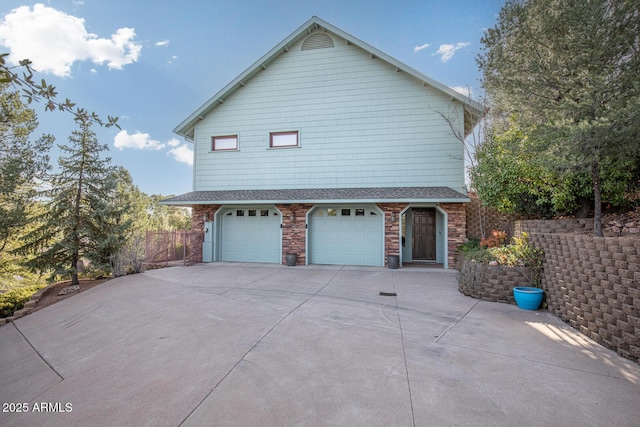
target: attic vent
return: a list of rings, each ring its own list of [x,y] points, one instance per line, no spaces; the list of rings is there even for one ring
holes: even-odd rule
[[[308,50],[330,48],[334,48],[334,43],[330,36],[325,33],[320,32],[316,32],[307,37],[303,43],[301,50],[303,51]]]

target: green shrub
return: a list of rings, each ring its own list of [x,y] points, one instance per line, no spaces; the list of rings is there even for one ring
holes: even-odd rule
[[[35,285],[31,286],[28,286],[11,290],[0,295],[0,318],[5,318],[11,316],[14,312],[23,308],[25,304],[33,294],[46,285]]]
[[[487,248],[480,245],[481,239],[470,238],[469,241],[457,247],[459,251],[464,254],[465,259],[478,262],[484,264],[488,264],[492,261],[495,261],[495,258],[491,252]]]
[[[479,263],[510,266],[517,267],[523,267],[529,270],[531,274],[526,278],[532,286],[539,286],[541,281],[542,266],[544,259],[544,251],[540,248],[536,247],[529,242],[527,233],[522,233],[522,237],[512,237],[512,244],[495,247],[484,247],[478,240],[470,241],[457,248],[463,253],[466,260],[474,261]]]

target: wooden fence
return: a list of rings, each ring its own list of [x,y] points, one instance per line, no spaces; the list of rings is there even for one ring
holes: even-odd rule
[[[173,264],[191,265],[200,261],[194,258],[194,253],[199,253],[199,251],[194,251],[194,245],[202,241],[202,231],[176,230],[178,231],[149,231],[146,233],[145,256],[145,263],[149,266],[159,266]]]

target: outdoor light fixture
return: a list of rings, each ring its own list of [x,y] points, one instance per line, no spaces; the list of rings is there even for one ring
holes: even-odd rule
[[[207,213],[204,213],[202,217],[204,223],[205,222],[206,222],[208,218]]]

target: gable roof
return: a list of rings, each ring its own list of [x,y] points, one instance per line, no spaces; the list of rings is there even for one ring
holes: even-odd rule
[[[408,66],[377,49],[313,15],[310,19],[263,56],[237,77],[218,92],[178,125],[173,132],[189,140],[193,139],[195,125],[233,93],[244,86],[254,76],[267,68],[269,64],[288,51],[291,46],[316,30],[327,31],[366,51],[374,58],[380,59],[395,67],[397,71],[402,71],[412,76],[424,85],[433,87],[454,99],[462,103],[464,107],[465,135],[470,132],[483,114],[483,109],[480,104]]]

